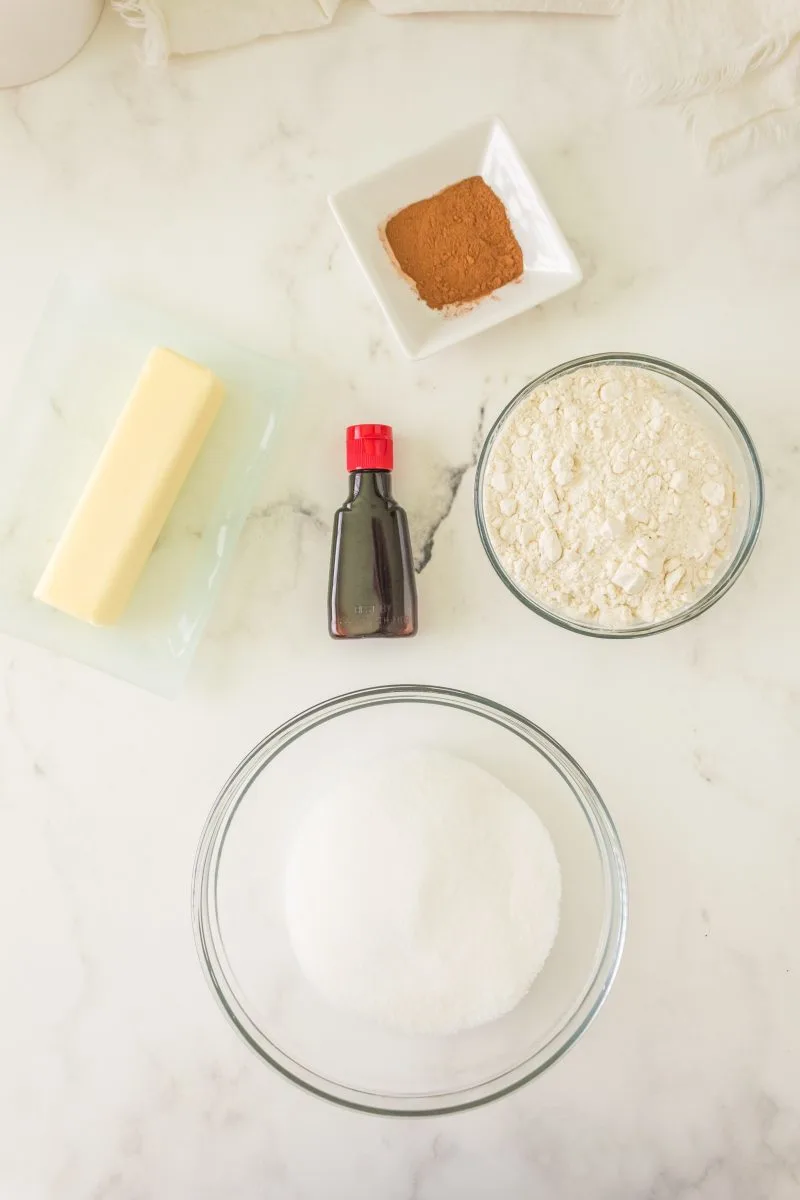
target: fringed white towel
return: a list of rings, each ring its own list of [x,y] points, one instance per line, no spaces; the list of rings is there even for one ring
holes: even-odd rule
[[[713,166],[720,167],[756,146],[778,142],[800,132],[800,0],[629,0],[621,25],[633,95],[643,102],[678,103],[702,153]]]
[[[112,5],[130,25],[143,30],[143,59],[149,65],[159,65],[172,54],[189,54],[226,48],[244,44],[266,35],[312,29],[329,23],[341,0],[112,0]]]

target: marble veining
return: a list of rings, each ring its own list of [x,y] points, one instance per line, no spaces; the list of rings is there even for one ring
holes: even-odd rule
[[[438,487],[434,484],[431,500],[423,519],[417,518],[414,541],[417,548],[415,554],[415,570],[419,575],[431,561],[437,532],[450,515],[465,477],[470,470],[475,468],[483,441],[486,404],[482,403],[479,409],[476,429],[473,437],[470,458],[464,463],[444,468],[441,473]],[[434,500],[438,491],[439,503]]]
[[[699,166],[675,113],[629,108],[618,69],[614,22],[518,15],[383,19],[363,4],[344,4],[332,27],[142,71],[134,35],[108,12],[85,51],[51,79],[0,94],[0,392],[8,396],[55,274],[76,268],[262,352],[295,361],[307,375],[181,699],[171,704],[38,649],[0,636],[0,803],[3,815],[0,1196],[4,1200],[658,1200],[794,1200],[800,1193],[800,808],[796,802],[800,721],[800,562],[795,547],[800,484],[796,347],[800,289],[800,148],[788,144],[716,176]],[[232,1034],[207,991],[192,946],[188,890],[195,843],[216,791],[253,743],[299,709],[350,688],[405,680],[463,686],[522,710],[566,745],[594,779],[617,821],[631,871],[631,929],[619,979],[595,1026],[558,1067],[505,1101],[461,1116],[407,1123],[355,1116],[306,1095],[267,1070]],[[476,456],[489,425],[525,381],[568,357],[618,348],[666,356],[708,378],[739,410],[763,455],[768,513],[756,556],[731,594],[702,619],[674,633],[629,646],[585,641],[534,619],[497,582],[480,548],[471,504]],[[327,209],[326,194],[493,111],[507,121],[585,269],[584,286],[475,340],[417,364],[403,359]],[[326,635],[325,596],[332,515],[346,494],[342,430],[355,420],[392,421],[397,435],[396,495],[409,512],[419,576],[421,636],[403,646],[334,644]]]

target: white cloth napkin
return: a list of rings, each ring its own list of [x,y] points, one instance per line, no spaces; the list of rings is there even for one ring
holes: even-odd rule
[[[172,54],[187,54],[220,49],[243,44],[265,35],[311,29],[331,22],[341,0],[112,0],[112,5],[130,25],[143,30],[143,59],[149,65],[159,65]],[[432,11],[500,11],[568,13],[591,15],[611,15],[618,12],[624,0],[371,0],[375,8],[385,13]]]
[[[496,11],[540,13],[559,13],[579,15],[612,16],[620,11],[625,0],[369,0],[375,8],[386,14],[421,12],[473,12]]]
[[[780,141],[800,132],[800,0],[630,0],[621,23],[632,91],[639,100],[661,103],[678,103],[701,151],[713,166],[721,166],[759,145]]]
[[[223,49],[244,44],[264,35],[312,29],[329,23],[338,7],[341,0],[112,0],[112,5],[130,25],[143,30],[142,56],[147,65],[159,65],[172,54],[186,54]]]

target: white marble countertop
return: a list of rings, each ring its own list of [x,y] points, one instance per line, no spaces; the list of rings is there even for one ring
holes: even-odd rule
[[[353,2],[331,28],[176,65],[156,76],[136,65],[134,35],[108,13],[86,51],[50,80],[0,96],[0,389],[10,388],[56,271],[80,264],[145,299],[210,324],[227,336],[304,365],[307,385],[284,435],[282,459],[253,517],[182,698],[173,705],[30,646],[0,638],[0,802],[3,808],[0,1195],[5,1200],[413,1200],[684,1200],[787,1200],[800,1194],[800,818],[796,780],[800,741],[798,331],[800,304],[800,152],[787,147],[718,178],[704,173],[672,112],[631,110],[615,70],[613,22],[523,17],[386,19]],[[259,736],[303,706],[354,686],[406,681],[460,685],[519,708],[565,743],[597,782],[620,828],[631,874],[631,926],[622,970],[605,1010],[577,1048],[545,1076],[510,1098],[468,1115],[408,1122],[358,1116],[311,1098],[270,1072],[236,1037],[215,1007],[196,961],[188,910],[195,842],[219,784]],[[504,591],[482,556],[471,513],[472,464],[482,428],[524,380],[565,358],[612,347],[656,353],[707,376],[740,411],[760,447],[768,482],[768,520],[754,560],[732,593],[704,619],[662,637],[620,645],[580,639],[533,618]],[[326,207],[325,192],[494,110],[507,119],[587,272],[582,289],[420,365],[403,360]],[[413,644],[331,644],[323,621],[330,518],[343,493],[342,430],[352,419],[392,420],[403,443],[396,490],[411,512],[419,561],[423,633]]]

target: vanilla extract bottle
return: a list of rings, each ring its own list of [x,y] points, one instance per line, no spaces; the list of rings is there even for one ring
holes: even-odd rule
[[[349,474],[349,496],[335,516],[331,556],[329,588],[329,633],[336,639],[377,637],[392,638],[413,636],[417,631],[417,594],[407,516],[392,494],[393,434],[390,425],[362,424],[347,428],[347,467]]]

